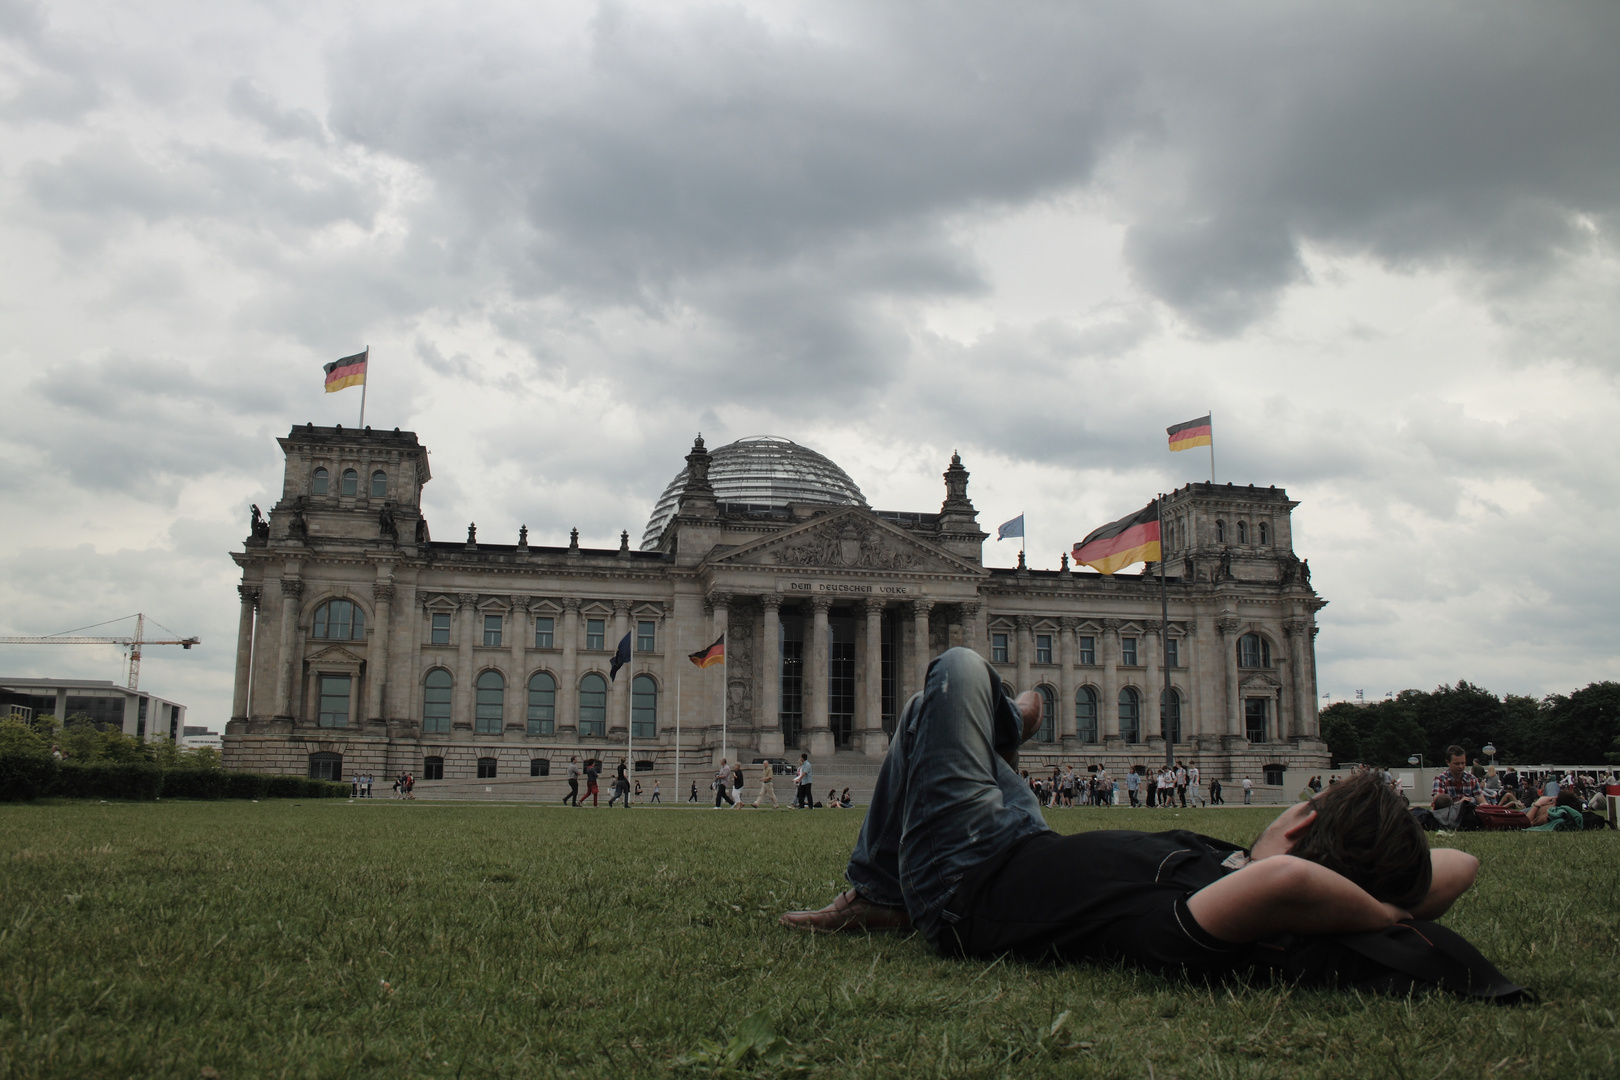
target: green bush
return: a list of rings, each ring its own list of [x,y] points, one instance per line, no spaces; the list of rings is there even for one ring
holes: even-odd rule
[[[58,764],[56,789],[53,794],[75,797],[136,800],[151,800],[161,797],[164,773],[153,764],[134,762],[81,762],[65,760]]]
[[[233,799],[260,799],[268,797],[268,777],[260,774],[240,772],[225,772],[225,797]]]
[[[27,801],[51,793],[55,785],[56,775],[56,761],[48,754],[20,754],[0,753],[0,801]]]
[[[162,774],[162,796],[166,798],[217,800],[227,796],[227,774],[220,770],[192,768],[166,769]]]
[[[306,787],[309,782],[306,777],[285,775],[270,775],[265,777],[266,783],[266,797],[273,798],[294,798],[303,797],[307,794]]]

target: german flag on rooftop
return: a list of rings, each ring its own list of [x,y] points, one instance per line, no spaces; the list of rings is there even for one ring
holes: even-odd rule
[[[1212,444],[1212,413],[1206,416],[1168,427],[1169,447],[1170,451],[1179,451]]]
[[[1140,511],[1096,529],[1073,547],[1072,557],[1075,564],[1090,565],[1106,576],[1134,563],[1159,561],[1161,557],[1159,512],[1156,500]]]
[[[338,391],[354,385],[363,385],[365,381],[369,349],[359,354],[352,355],[324,365],[325,377],[325,391],[329,393]]]

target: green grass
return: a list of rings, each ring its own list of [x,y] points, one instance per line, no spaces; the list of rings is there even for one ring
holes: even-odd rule
[[[1433,1077],[1614,1077],[1620,1049],[1620,840],[1613,833],[1457,836],[1444,839],[1483,858],[1481,883],[1447,919],[1511,976],[1545,995],[1537,1006],[1502,1008],[1435,998],[1410,1000],[1261,988],[1214,991],[1128,970],[939,960],[919,938],[813,937],[776,926],[779,911],[824,903],[837,888],[860,813],[571,810],[550,806],[374,802],[47,804],[0,807],[0,1069],[4,1077],[198,1077],[206,1065],[223,1077],[669,1076],[725,1073],[725,1046],[741,1053],[734,1075],[777,1075],[794,1066],[818,1076]],[[1246,843],[1274,810],[1052,812],[1058,829],[1184,826]],[[765,1062],[734,1038],[751,1013],[750,1038],[767,1029],[780,1039]]]

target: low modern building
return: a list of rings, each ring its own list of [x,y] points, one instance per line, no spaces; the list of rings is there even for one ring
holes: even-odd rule
[[[181,704],[107,681],[40,678],[0,678],[0,708],[9,713],[33,717],[52,715],[63,723],[84,717],[102,728],[116,728],[141,739],[181,739],[186,708]]]
[[[280,440],[286,463],[281,498],[233,556],[243,573],[234,711],[223,740],[227,766],[331,776],[412,772],[422,778],[544,775],[569,758],[633,753],[640,767],[702,767],[721,756],[883,756],[900,706],[920,687],[929,659],[954,644],[980,650],[1013,687],[1040,692],[1047,719],[1022,758],[1033,771],[1063,760],[1120,769],[1162,760],[1167,736],[1177,757],[1198,759],[1207,777],[1262,776],[1329,764],[1317,726],[1314,649],[1319,598],[1291,544],[1292,501],[1278,488],[1191,483],[1163,501],[1169,620],[1162,620],[1158,567],[1111,577],[1069,569],[986,568],[967,469],[953,454],[937,510],[872,510],[854,480],[826,457],[784,438],[749,438],[709,451],[700,436],[654,509],[637,550],[625,531],[616,548],[530,546],[526,528],[502,544],[467,525],[465,539],[433,541],[420,507],[429,461],[415,433],[302,426]],[[699,670],[687,659],[724,635],[727,663]],[[627,636],[633,654],[615,678],[612,659]]]

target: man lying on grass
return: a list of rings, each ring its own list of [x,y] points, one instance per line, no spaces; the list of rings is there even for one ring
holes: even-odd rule
[[[944,954],[986,958],[1009,954],[1031,960],[1131,962],[1156,970],[1215,976],[1261,966],[1280,970],[1297,982],[1395,989],[1437,985],[1501,1000],[1522,994],[1460,938],[1425,923],[1411,944],[1370,943],[1369,935],[1442,915],[1473,883],[1479,862],[1460,850],[1430,850],[1422,830],[1392,791],[1365,773],[1283,811],[1247,851],[1191,832],[1096,831],[1061,837],[1046,824],[1035,797],[1016,772],[1017,747],[1039,727],[1041,705],[1033,692],[1011,699],[993,668],[975,652],[956,647],[931,663],[924,689],[904,709],[845,874],[854,887],[820,910],[784,914],[783,924],[823,932],[917,929]],[[1391,960],[1389,948],[1418,950],[1418,957]],[[1321,948],[1322,935],[1333,935],[1349,948]]]

